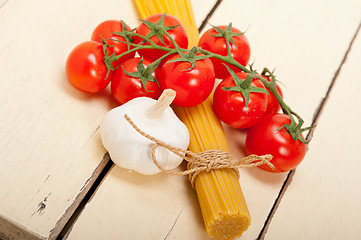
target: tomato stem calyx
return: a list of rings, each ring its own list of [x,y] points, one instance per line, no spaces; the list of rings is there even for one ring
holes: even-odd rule
[[[298,140],[305,144],[307,144],[312,140],[305,140],[302,135],[303,132],[311,129],[316,126],[305,127],[307,128],[301,128],[304,122],[297,114],[296,116],[298,120],[298,125],[295,121],[294,118],[290,115],[291,122],[292,123],[283,125],[280,129],[285,128],[289,132],[292,137],[292,138],[294,141]]]
[[[211,36],[216,37],[221,37],[226,39],[226,41],[228,41],[235,45],[235,44],[232,37],[237,36],[245,34],[243,33],[232,32],[232,23],[231,23],[224,29],[222,29],[218,27],[214,26],[212,26],[213,28],[217,33],[218,34],[211,34]]]
[[[151,37],[156,36],[159,38],[160,42],[164,45],[166,45],[163,40],[164,34],[165,33],[169,30],[173,29],[181,25],[170,26],[166,26],[164,25],[164,21],[166,14],[165,12],[156,23],[150,22],[151,21],[141,20],[151,31],[145,36],[150,39]],[[143,40],[140,44],[146,43],[145,42],[145,40]]]
[[[147,92],[152,92],[147,89],[147,85],[148,81],[157,83],[159,85],[158,81],[155,78],[152,74],[153,71],[149,72],[146,72],[146,69],[143,64],[143,58],[141,58],[138,64],[138,71],[136,72],[127,72],[123,66],[121,65],[123,70],[125,74],[132,77],[139,78],[141,82],[143,87]]]
[[[126,41],[125,43],[126,43],[128,47],[128,51],[130,50],[131,46],[131,44],[129,43],[133,42],[134,38],[132,33],[134,30],[127,31],[127,26],[125,22],[121,20],[122,27],[122,31],[120,32],[115,32],[112,34],[123,37]],[[116,39],[112,39],[111,40],[120,42],[122,42]]]
[[[265,89],[257,87],[251,85],[252,80],[253,80],[256,73],[257,72],[250,72],[247,76],[245,80],[243,80],[230,68],[226,65],[224,63],[224,65],[230,73],[233,79],[236,86],[230,87],[223,87],[222,89],[225,91],[236,91],[241,93],[244,98],[246,107],[248,107],[249,99],[249,94],[252,92],[267,93],[268,95],[268,91]]]

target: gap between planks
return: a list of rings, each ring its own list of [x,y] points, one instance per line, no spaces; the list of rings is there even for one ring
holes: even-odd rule
[[[66,211],[63,216],[59,219],[54,228],[50,231],[49,240],[62,239],[67,235],[67,233],[83,209],[86,203],[89,201],[100,184],[113,165],[113,162],[111,161],[108,153],[106,153],[102,160],[92,174],[92,176],[87,180],[72,204]]]
[[[346,62],[348,55],[352,48],[354,42],[361,29],[361,22],[360,22],[352,38],[341,62],[332,79],[330,83],[327,91],[325,95],[322,99],[318,107],[315,112],[312,122],[311,126],[315,126],[307,133],[306,140],[311,140],[317,125],[319,117],[321,116],[322,112],[326,105],[327,100],[330,98],[330,94],[345,62]],[[270,212],[260,233],[257,240],[264,240],[269,226],[276,211],[281,201],[283,196],[287,190],[288,187],[291,183],[293,177],[297,170],[295,169],[289,172],[282,186],[278,196],[275,201],[274,205],[272,207]]]
[[[208,22],[208,21],[214,13],[219,6],[221,4],[222,0],[217,0],[216,2],[210,11],[207,15],[198,29],[199,33],[202,32],[202,31]]]

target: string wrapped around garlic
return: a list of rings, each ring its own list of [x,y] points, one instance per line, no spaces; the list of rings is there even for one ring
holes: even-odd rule
[[[170,89],[166,89],[157,101],[153,99],[145,97],[141,97],[133,99],[122,105],[111,110],[106,114],[100,127],[101,140],[115,164],[123,168],[130,169],[145,175],[151,175],[159,173],[159,169],[152,160],[151,149],[154,143],[137,132],[124,117],[126,115],[141,129],[150,135],[170,145],[183,149],[187,149],[189,145],[189,132],[187,128],[169,106],[175,97],[176,92]],[[162,167],[168,170],[173,169],[181,164],[183,158],[162,147],[158,147],[155,153],[156,159]]]

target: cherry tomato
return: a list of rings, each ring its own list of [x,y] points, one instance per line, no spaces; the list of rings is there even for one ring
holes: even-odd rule
[[[268,94],[259,92],[250,92],[248,105],[246,107],[246,102],[244,97],[241,92],[230,90],[227,91],[222,88],[234,87],[236,86],[235,82],[232,76],[230,75],[220,82],[220,83],[215,90],[213,98],[213,107],[214,111],[221,121],[232,127],[241,129],[248,128],[256,124],[263,117],[266,110]],[[251,83],[251,87],[252,86],[265,89],[265,88],[261,81],[254,78]],[[235,73],[241,80],[245,80],[248,74],[241,72]]]
[[[213,28],[206,31],[201,37],[199,41],[198,46],[206,50],[223,56],[227,56],[227,46],[225,37],[221,37],[213,36],[218,34],[216,30]],[[231,37],[234,43],[230,42],[231,50],[231,54],[234,59],[242,65],[246,66],[250,58],[251,51],[249,43],[244,34]],[[223,61],[211,57],[215,70],[216,78],[224,79],[229,73],[225,66]],[[237,29],[232,27],[231,29],[232,33],[241,33],[241,31]],[[227,64],[230,68],[236,72],[240,70],[232,65]],[[227,28],[227,26],[219,26],[217,27],[223,30]]]
[[[286,124],[290,124],[291,121],[288,115],[278,113],[268,114],[256,125],[248,131],[246,139],[246,150],[247,154],[254,154],[258,155],[271,154],[273,157],[270,162],[275,166],[275,171],[265,164],[258,167],[262,169],[271,172],[285,172],[296,168],[304,158],[307,150],[307,145],[299,140],[294,140],[286,128],[281,128]]]
[[[267,100],[267,106],[265,114],[272,113],[278,113],[280,111],[281,107],[276,98],[269,90],[268,102]],[[283,99],[283,94],[281,89],[277,83],[276,82],[276,87],[278,92]],[[268,77],[262,76],[269,81],[271,81]]]
[[[175,90],[177,94],[173,102],[173,104],[184,107],[191,107],[199,104],[206,100],[211,93],[213,89],[215,82],[215,76],[213,66],[211,60],[208,58],[200,60],[196,60],[193,69],[191,63],[183,61],[169,62],[180,57],[181,56],[177,55],[170,58],[161,68],[159,74],[159,82],[162,89],[166,89],[169,88]]]
[[[149,97],[154,99],[158,99],[161,93],[160,87],[159,87],[157,82],[147,81],[145,85],[146,89],[144,87],[140,78],[136,77],[130,76],[126,73],[131,73],[138,72],[139,68],[138,64],[139,64],[142,58],[133,58],[127,60],[122,63],[121,67],[117,68],[113,73],[111,84],[111,91],[114,98],[117,102],[121,105],[134,98],[139,97]],[[142,59],[142,64],[145,68],[152,63],[149,59]],[[155,77],[155,73],[153,71],[152,76]]]
[[[102,43],[101,37],[106,40],[107,45],[112,46],[108,48],[110,56],[114,53],[117,55],[121,54],[133,48],[131,45],[128,49],[128,44],[125,43],[126,39],[124,37],[114,34],[116,32],[122,32],[123,28],[122,22],[118,20],[108,20],[99,24],[94,30],[91,36],[91,40],[96,41]],[[131,52],[123,56],[116,61],[112,62],[113,67],[116,67],[120,65],[120,63],[135,56],[135,52]],[[128,32],[130,30],[129,26],[125,25]]]
[[[168,27],[173,26],[178,26],[173,29],[167,30],[167,32],[181,48],[188,48],[188,39],[186,31],[184,27],[180,21],[176,18],[170,15],[164,15],[164,22],[164,26]],[[175,48],[173,44],[169,38],[164,34],[159,33],[159,31],[155,30],[159,35],[155,34],[155,35],[151,33],[150,40],[151,40],[158,45],[163,46],[170,48]],[[167,53],[166,51],[154,49],[142,49],[138,51],[139,55],[154,61],[162,56]],[[151,30],[146,24],[142,22],[136,29],[136,33],[140,34],[140,35],[149,37],[148,34],[150,34]],[[157,24],[163,25],[161,23],[163,15],[161,14],[157,14],[149,17],[144,20],[152,23]],[[135,44],[139,44],[144,41],[142,38],[135,36],[134,41]],[[142,45],[150,45],[149,42],[146,42]],[[162,41],[158,38],[161,37]]]
[[[70,53],[66,61],[66,74],[69,81],[74,87],[81,91],[89,93],[96,93],[101,91],[106,88],[110,81],[111,76],[111,72],[106,79],[107,69],[103,61],[104,55],[103,51],[102,44],[94,41],[86,41],[76,46]]]

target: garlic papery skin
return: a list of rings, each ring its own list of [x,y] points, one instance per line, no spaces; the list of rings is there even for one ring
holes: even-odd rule
[[[114,163],[123,168],[132,170],[145,175],[151,175],[159,173],[160,169],[156,166],[152,159],[152,148],[155,143],[138,133],[124,117],[126,115],[136,124],[138,128],[151,136],[172,146],[187,150],[189,143],[189,131],[182,121],[178,118],[169,105],[172,100],[169,100],[175,93],[165,90],[158,101],[145,97],[141,97],[135,98],[122,105],[111,110],[105,115],[100,127],[100,133],[102,142]],[[162,167],[168,170],[173,169],[180,165],[183,160],[183,158],[162,147],[158,147],[155,152],[156,159]]]

